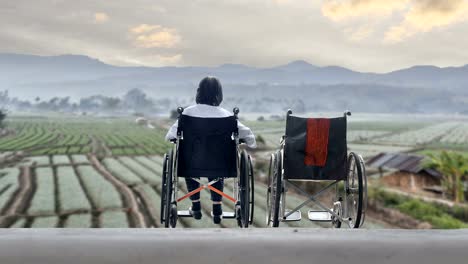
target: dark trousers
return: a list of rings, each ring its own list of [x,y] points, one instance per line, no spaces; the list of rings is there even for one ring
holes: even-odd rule
[[[200,185],[197,181],[193,180],[190,178],[185,178],[188,191],[190,192],[200,187]],[[210,185],[217,189],[221,191],[223,191],[224,183],[224,179],[220,178],[216,183]],[[222,201],[222,196],[215,192],[210,190],[211,194],[211,200],[215,202],[219,202]],[[200,193],[198,192],[190,197],[191,200],[199,200],[200,198]],[[217,178],[208,178],[209,181],[215,180]]]

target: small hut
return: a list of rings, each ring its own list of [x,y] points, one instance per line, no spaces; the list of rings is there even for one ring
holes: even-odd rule
[[[425,157],[423,156],[403,153],[379,153],[379,154],[371,158],[367,162],[367,166],[370,168],[377,169],[380,173],[383,183],[392,187],[397,187],[406,191],[416,192],[421,191],[428,191],[438,193],[442,193],[441,182],[442,176],[438,171],[423,167]],[[385,177],[383,172],[388,172],[389,171],[392,173],[385,173]]]

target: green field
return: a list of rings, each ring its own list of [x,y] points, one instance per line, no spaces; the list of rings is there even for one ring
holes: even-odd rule
[[[163,141],[164,133],[161,129],[151,130],[137,126],[133,120],[122,118],[92,118],[71,116],[69,117],[57,117],[41,118],[33,117],[9,118],[5,125],[16,132],[0,139],[0,152],[23,151],[30,155],[85,154],[90,153],[94,153],[98,155],[135,155],[162,154],[168,148],[169,144]]]
[[[138,126],[131,118],[110,118],[63,116],[45,117],[9,117],[6,125],[12,132],[0,139],[0,227],[159,227],[159,206],[161,187],[162,155],[171,145],[163,140],[170,121],[162,119],[152,121],[156,129]],[[437,120],[405,121],[401,119],[386,121],[377,119],[364,121],[349,120],[348,135],[349,148],[367,157],[383,152],[416,152],[424,154],[437,152],[443,149],[455,149],[462,152],[468,152],[468,135],[467,122],[460,120],[441,122]],[[260,144],[260,151],[250,151],[258,164],[268,159],[268,154],[279,146],[279,140],[284,130],[284,121],[244,121],[266,144]],[[260,168],[256,173],[257,179],[254,227],[264,227],[266,187],[262,182],[265,176]],[[187,218],[179,220],[179,227],[216,227],[211,223],[209,193],[203,192],[203,218],[200,222]],[[284,224],[292,227],[323,226],[304,221]],[[287,201],[287,207],[294,207],[303,201],[293,194]],[[386,227],[378,221],[368,218],[367,228]],[[236,227],[235,221],[224,220],[221,227]],[[224,200],[225,211],[234,210],[233,204]],[[181,209],[186,209],[190,204],[185,201],[179,204]],[[227,192],[233,189],[232,184],[226,184]],[[185,187],[181,185],[181,191],[185,191]]]

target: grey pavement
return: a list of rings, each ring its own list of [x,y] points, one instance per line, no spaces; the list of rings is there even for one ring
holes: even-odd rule
[[[402,263],[407,264],[450,263],[468,263],[468,230],[358,230],[282,228],[278,229],[100,229],[0,229],[0,264],[64,264],[87,263],[117,264],[176,263],[199,264],[244,263],[258,264],[289,263],[336,263],[358,264],[373,263]]]

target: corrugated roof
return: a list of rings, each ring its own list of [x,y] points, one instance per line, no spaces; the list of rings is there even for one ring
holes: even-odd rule
[[[402,153],[380,153],[367,161],[367,166],[377,168],[390,169],[394,169],[405,172],[415,173],[419,173],[424,171],[433,176],[437,177],[439,173],[433,170],[423,168],[423,164],[424,156],[414,155]]]

